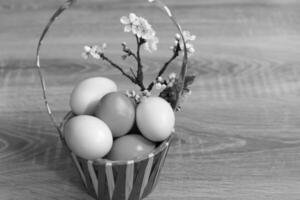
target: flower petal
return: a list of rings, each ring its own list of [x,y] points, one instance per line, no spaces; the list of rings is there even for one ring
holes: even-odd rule
[[[135,34],[136,34],[139,36],[137,37],[141,37],[138,35],[139,33],[140,35],[139,31],[138,26],[134,25],[130,28],[132,28],[132,33]]]
[[[190,54],[192,54],[196,51],[195,50],[192,46],[191,48],[188,49],[190,50],[188,50]]]
[[[157,49],[157,44],[159,41],[159,39],[157,37],[153,36],[152,38],[148,39],[144,47],[145,49],[146,50],[150,52],[158,50]]]
[[[129,15],[129,19],[131,23],[135,22],[138,18],[134,13],[130,13]]]
[[[91,56],[96,59],[100,59],[100,55],[96,53],[92,53]]]
[[[131,32],[132,30],[132,29],[131,25],[125,25],[124,30],[124,32]]]
[[[85,47],[84,45],[84,51],[86,52],[90,52],[91,51],[91,47],[86,45]]]
[[[155,89],[160,90],[162,88],[162,84],[160,83],[156,83],[155,85]]]
[[[175,40],[180,40],[181,39],[181,35],[178,33],[176,33],[175,36]]]
[[[176,73],[172,72],[173,73],[169,74],[169,79],[175,79],[176,77]]]
[[[196,37],[195,35],[191,35],[190,40],[193,41],[197,38]]]
[[[93,47],[92,45],[90,52],[92,53],[96,53],[99,49],[98,45],[94,45]]]
[[[195,40],[196,38],[196,36],[194,35],[190,35],[192,34],[188,31],[183,31],[183,35],[186,42]]]
[[[101,47],[104,51],[105,48],[107,48],[107,44],[105,43],[103,43]]]
[[[142,37],[147,40],[150,39],[154,38],[156,33],[155,32],[152,28],[151,30],[151,26],[150,29],[145,29],[143,32],[143,33]]]
[[[127,16],[123,16],[120,18],[120,22],[125,25],[130,24],[130,20]]]

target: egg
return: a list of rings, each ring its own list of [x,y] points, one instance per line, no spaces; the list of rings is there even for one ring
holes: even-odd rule
[[[147,97],[149,98],[144,98],[142,102],[137,106],[136,115],[136,119],[137,125],[139,129],[144,136],[150,140],[155,142],[162,141],[169,137],[172,132],[174,128],[175,122],[175,117],[173,109],[167,101],[160,97]]]
[[[152,142],[148,140],[141,135],[135,134],[129,134],[131,135],[127,135],[117,138],[114,142],[111,150],[109,153],[106,158],[110,160],[116,161],[119,160],[133,160],[142,156],[144,156],[150,153],[155,147],[155,143]]]
[[[117,91],[117,85],[111,80],[107,78],[103,77],[92,77],[94,78],[89,78],[82,81],[77,85],[76,85],[71,94],[70,101],[70,105],[71,109],[74,113],[78,115],[82,115],[86,114],[88,115],[93,114],[96,107],[98,103],[105,94],[112,92]]]
[[[65,124],[63,131],[63,135],[68,146],[75,154],[83,158],[91,160],[105,156],[110,150],[113,142],[113,138],[110,130],[108,126],[101,120],[95,117],[87,115],[80,115],[72,118]]]
[[[95,110],[95,115],[106,123],[110,129],[112,133],[113,137],[119,137],[129,132],[133,126],[135,122],[135,105],[131,99],[124,94],[120,92],[112,92],[107,94],[101,99],[101,100]]]

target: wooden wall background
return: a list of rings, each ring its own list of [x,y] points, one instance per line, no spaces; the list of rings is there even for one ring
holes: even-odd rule
[[[168,157],[157,189],[146,199],[151,200],[190,199],[217,200],[300,200],[300,17],[300,0],[184,0],[166,0],[184,28],[197,35],[197,40],[194,44],[197,52],[191,59],[192,69],[199,76],[192,88],[193,94],[185,105],[183,112],[177,114],[176,136]],[[85,192],[83,187],[70,159],[63,150],[44,108],[37,74],[34,68],[34,58],[35,48],[39,35],[47,20],[63,0],[0,0],[0,200],[51,199],[91,199]],[[133,12],[147,17],[157,31],[161,41],[158,52],[145,55],[144,59],[147,66],[146,78],[149,82],[164,61],[171,55],[168,48],[173,42],[174,28],[159,10],[151,8],[142,0],[79,0],[76,6],[70,10],[55,24],[42,49],[42,65],[47,79],[50,101],[56,114],[59,119],[69,110],[68,97],[75,83],[87,77],[97,75],[106,76],[116,81],[122,90],[132,88],[129,82],[120,76],[118,72],[103,63],[81,60],[80,55],[83,45],[105,42],[109,45],[108,54],[114,59],[120,62],[120,43],[126,41],[133,47],[133,39],[122,31],[122,27],[119,21],[120,16]],[[172,68],[176,70],[181,60],[177,60]],[[124,66],[131,65],[129,60]]]

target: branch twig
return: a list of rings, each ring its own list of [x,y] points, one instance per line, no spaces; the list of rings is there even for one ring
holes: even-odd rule
[[[137,56],[131,51],[131,49],[126,46],[126,43],[122,43],[123,48],[123,52],[124,52],[128,55],[126,56],[131,56],[135,58],[136,62],[138,60]]]
[[[133,77],[136,79],[137,79],[137,77],[134,72],[134,71],[130,66],[130,72],[131,72]]]
[[[163,66],[158,73],[155,79],[155,80],[163,74],[171,62],[177,57],[178,57],[179,53],[181,50],[179,42],[178,42],[175,48],[173,55]],[[148,91],[151,91],[154,85],[155,81],[154,81],[152,82],[151,82],[147,88]]]
[[[121,67],[112,61],[102,53],[99,54],[102,59],[106,61],[111,65],[120,71],[121,73],[135,84],[139,85],[141,87],[138,82],[137,82],[135,77],[133,77],[125,72]]]
[[[145,42],[141,39],[139,39],[136,35],[137,45],[137,51],[136,55],[137,59],[137,78],[136,80],[141,88],[142,91],[146,89],[145,88],[143,81],[144,78],[143,73],[143,66],[141,60],[140,53],[140,49],[142,45]]]

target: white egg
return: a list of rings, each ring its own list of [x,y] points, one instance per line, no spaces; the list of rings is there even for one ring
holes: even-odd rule
[[[91,160],[103,157],[109,152],[112,146],[113,140],[112,134],[109,128],[103,121],[98,118],[92,116],[86,115],[79,115],[81,116],[76,116],[72,118],[65,124],[63,132],[64,137],[67,144],[70,149],[77,155],[83,158]]]
[[[104,95],[108,93],[117,91],[117,85],[111,80],[107,78],[103,77],[92,77],[94,78],[89,78],[82,81],[74,88],[71,94],[70,101],[70,105],[71,109],[74,113],[78,115],[89,114],[93,114],[98,103]]]
[[[142,134],[147,138],[152,141],[158,142],[164,140],[169,137],[172,132],[174,128],[175,122],[175,117],[173,109],[167,101],[160,97],[148,97],[143,100],[137,107],[136,116],[137,125]]]

